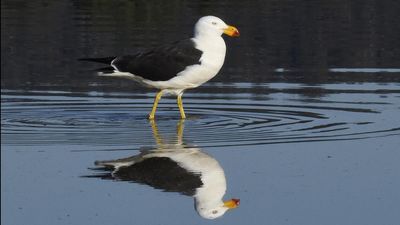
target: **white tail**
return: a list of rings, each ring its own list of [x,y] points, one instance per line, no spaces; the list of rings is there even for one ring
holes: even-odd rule
[[[129,79],[134,80],[138,79],[136,77],[136,76],[130,73],[126,72],[121,72],[115,71],[117,72],[110,73],[102,72],[98,72],[98,76],[107,77],[120,77]]]

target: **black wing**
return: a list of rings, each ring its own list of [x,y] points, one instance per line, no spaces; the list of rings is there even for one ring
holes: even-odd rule
[[[196,64],[200,64],[200,59],[203,52],[195,48],[195,44],[190,38],[185,40],[179,41],[171,44],[162,46],[146,51],[137,53],[137,54],[118,57],[111,63],[118,71],[131,73],[137,76],[140,76],[146,79],[154,81],[166,81],[174,77],[188,66]]]

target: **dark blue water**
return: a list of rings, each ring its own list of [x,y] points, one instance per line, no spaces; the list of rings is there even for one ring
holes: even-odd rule
[[[109,2],[83,1],[2,1],[1,138],[1,199],[2,224],[155,224],[343,224],[397,224],[400,219],[398,212],[400,208],[399,150],[400,140],[400,75],[397,13],[400,5],[395,1],[339,1],[332,3],[285,1],[273,1],[246,3],[239,1],[146,2],[128,1]],[[204,14],[213,14],[238,27],[241,32],[240,39],[227,39],[228,51],[225,65],[217,77],[199,88],[185,93],[183,100],[188,119],[180,120],[174,97],[161,99],[155,122],[145,119],[153,104],[154,92],[124,80],[111,80],[95,76],[86,65],[75,60],[80,57],[101,56],[125,53],[190,36],[194,22]],[[197,176],[199,172],[194,169],[184,176],[168,180],[169,171],[160,163],[131,176],[118,174],[94,162],[99,161],[138,159],[144,154],[175,154],[190,155],[191,151],[207,160],[196,169],[207,169],[211,162],[218,166],[207,171],[218,173],[218,181],[225,180],[226,184],[209,189],[210,193],[221,187],[227,188],[222,200],[239,198],[241,204],[213,222],[198,215],[194,193],[170,188],[175,184]],[[191,158],[188,164],[194,166],[198,160]],[[198,192],[204,184],[191,190]]]

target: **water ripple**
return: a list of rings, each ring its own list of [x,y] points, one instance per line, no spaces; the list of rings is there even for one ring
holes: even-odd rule
[[[235,94],[231,94],[229,99],[220,98],[208,99],[195,94],[187,93],[185,97],[185,106],[188,117],[185,122],[185,131],[184,138],[202,147],[235,146],[297,142],[353,140],[394,135],[399,135],[400,124],[396,116],[398,110],[395,105],[396,96],[385,97],[383,101],[377,97],[364,96],[363,99],[351,99],[352,95],[347,94],[347,98],[345,102],[341,96],[331,96],[329,100],[317,99],[303,99],[293,98],[293,94],[289,94],[283,99],[268,95],[268,100],[250,100],[244,101],[242,97],[235,99]],[[147,94],[132,94],[127,97],[115,96],[96,96],[84,94],[37,92],[24,93],[9,91],[3,92],[1,109],[2,139],[5,143],[14,145],[55,144],[65,143],[77,145],[100,145],[113,146],[117,148],[130,148],[134,145],[141,146],[145,144],[152,144],[152,133],[146,115],[151,108],[152,101]],[[157,122],[160,128],[172,133],[180,115],[177,110],[173,99],[163,99],[157,114]],[[360,94],[355,97],[360,98]]]

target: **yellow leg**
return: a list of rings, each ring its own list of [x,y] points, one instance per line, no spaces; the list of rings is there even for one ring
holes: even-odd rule
[[[152,110],[151,113],[150,113],[148,118],[151,120],[153,120],[155,116],[156,108],[157,110],[158,103],[161,98],[162,94],[162,90],[158,92],[155,97]]]
[[[182,99],[182,94],[179,94],[177,97],[177,102],[180,112],[182,120],[183,119],[184,119],[186,118],[185,113],[183,108]]]

